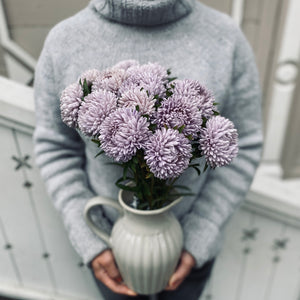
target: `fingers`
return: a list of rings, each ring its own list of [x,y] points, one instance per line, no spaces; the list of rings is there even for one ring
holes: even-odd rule
[[[122,278],[120,273],[115,263],[115,261],[112,252],[110,251],[107,256],[107,257],[102,263],[103,266],[108,274],[110,278],[120,281],[122,281]]]
[[[92,267],[96,278],[99,280],[110,289],[114,292],[119,294],[123,294],[133,296],[138,295],[134,291],[130,290],[126,285],[122,283],[122,278],[118,269],[115,263],[114,257],[111,250],[105,250],[92,261]]]
[[[131,296],[135,296],[137,295],[134,291],[130,290],[127,286],[122,283],[118,282],[110,277],[107,272],[103,269],[102,269],[98,272],[97,277],[98,279],[111,290],[116,293],[121,294],[123,294]]]
[[[188,252],[184,251],[183,250],[181,257],[179,265],[176,270],[175,272],[170,279],[169,282],[168,287],[167,285],[166,290],[176,290],[179,286],[189,274],[191,270],[195,264],[195,260],[194,259]]]

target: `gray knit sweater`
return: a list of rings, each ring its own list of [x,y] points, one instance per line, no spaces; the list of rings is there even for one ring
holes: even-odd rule
[[[58,24],[52,29],[47,38],[37,66],[35,81],[36,125],[34,137],[36,160],[50,195],[56,208],[61,214],[72,245],[89,267],[92,259],[108,246],[92,232],[83,219],[83,209],[87,200],[96,195],[117,199],[117,189],[113,183],[120,177],[121,170],[117,167],[105,165],[108,159],[104,156],[94,159],[98,149],[95,144],[63,124],[60,117],[59,102],[60,94],[65,87],[76,80],[81,73],[87,69],[96,68],[100,70],[112,66],[121,60],[135,59],[142,63],[157,62],[172,70],[172,74],[181,79],[196,79],[208,87],[214,94],[221,114],[234,122],[239,132],[239,154],[232,164],[226,167],[211,170],[198,177],[194,170],[186,172],[180,180],[191,187],[196,196],[186,198],[172,209],[184,228],[184,247],[195,257],[198,267],[217,255],[221,247],[224,226],[247,193],[260,159],[262,140],[260,102],[261,96],[256,65],[252,50],[241,31],[231,18],[206,6],[195,0],[93,0],[87,7],[72,17]],[[92,217],[99,226],[109,231],[117,217],[117,213],[112,208],[100,207],[92,210]]]

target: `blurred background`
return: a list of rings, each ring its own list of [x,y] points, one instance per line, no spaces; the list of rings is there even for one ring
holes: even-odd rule
[[[263,159],[246,200],[227,226],[224,247],[215,267],[211,279],[201,300],[300,300],[300,89],[300,77],[299,73],[300,55],[300,0],[203,0],[202,2],[231,16],[243,30],[255,53],[263,92],[263,110],[265,141]],[[21,299],[101,299],[89,271],[81,261],[69,243],[61,221],[46,194],[33,159],[33,148],[31,138],[34,127],[34,108],[32,87],[35,66],[47,34],[55,24],[88,5],[89,0],[0,0],[0,129],[1,139],[0,176],[1,188],[0,211],[0,296]]]

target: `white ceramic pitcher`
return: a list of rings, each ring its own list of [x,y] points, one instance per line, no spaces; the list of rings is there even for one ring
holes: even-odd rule
[[[127,286],[139,294],[154,294],[163,290],[166,286],[177,265],[182,250],[183,242],[183,236],[181,226],[173,213],[169,211],[171,207],[178,203],[181,199],[180,197],[167,206],[160,209],[152,210],[148,211],[135,209],[126,204],[132,201],[132,192],[120,190],[119,195],[119,203],[113,200],[101,197],[95,197],[88,201],[85,207],[84,216],[87,223],[96,234],[111,247],[118,267],[124,281]],[[89,215],[90,209],[98,205],[108,205],[117,209],[119,213],[119,217],[114,225],[110,236],[95,225]]]

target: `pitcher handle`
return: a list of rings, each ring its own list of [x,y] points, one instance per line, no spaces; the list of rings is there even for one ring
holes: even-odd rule
[[[100,205],[107,205],[117,209],[121,217],[123,214],[123,210],[119,203],[114,200],[107,198],[99,196],[92,198],[86,203],[84,210],[84,218],[86,222],[97,236],[98,236],[103,240],[111,247],[112,247],[110,239],[110,235],[109,235],[103,230],[96,226],[90,216],[89,211],[94,207]]]

